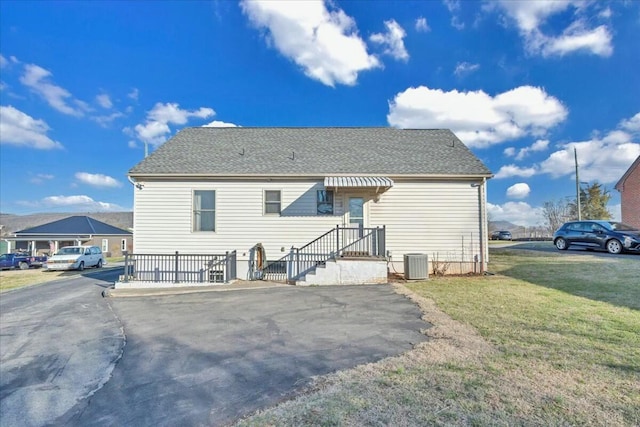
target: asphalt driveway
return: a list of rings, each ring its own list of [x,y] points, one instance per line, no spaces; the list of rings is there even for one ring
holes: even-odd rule
[[[370,362],[406,351],[426,337],[419,332],[429,326],[420,319],[421,314],[417,306],[385,285],[335,287],[279,288],[136,298],[106,298],[99,303],[113,313],[118,325],[105,326],[113,332],[109,337],[122,337],[122,358],[112,356],[119,347],[107,339],[102,345],[94,340],[93,345],[110,349],[112,365],[101,370],[106,381],[94,382],[95,374],[85,380],[97,384],[96,391],[80,399],[63,414],[50,418],[37,418],[45,423],[72,425],[219,425],[228,423],[259,408],[271,406],[303,389],[312,377]],[[2,402],[3,412],[11,410],[5,404],[18,389],[12,389]],[[42,373],[42,381],[55,383],[55,378]],[[3,350],[2,387],[5,391]],[[20,376],[15,366],[12,375]],[[32,345],[27,340],[20,345]]]

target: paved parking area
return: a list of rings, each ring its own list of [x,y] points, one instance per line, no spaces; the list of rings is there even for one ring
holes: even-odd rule
[[[315,376],[353,367],[406,351],[427,338],[419,331],[430,326],[420,319],[421,313],[417,306],[385,285],[333,287],[294,287],[124,298],[104,298],[99,302],[114,314],[124,335],[110,323],[108,327],[114,330],[111,336],[124,338],[122,358],[113,358],[113,366],[103,368],[109,380],[100,379],[97,391],[79,400],[62,415],[48,420],[45,415],[35,419],[57,425],[138,425],[142,426],[205,425],[223,425],[258,409],[273,405],[301,390]],[[56,377],[43,372],[41,378],[55,388]],[[95,373],[79,369],[75,380],[91,383],[95,378],[82,378],[84,372]],[[89,344],[97,348],[82,351],[99,351],[102,344],[98,338]],[[49,316],[43,302],[39,306],[38,315]],[[68,346],[74,339],[73,330],[68,330]],[[16,368],[11,373],[18,378],[22,372]],[[63,376],[74,376],[56,366]],[[104,343],[113,349],[114,344],[111,340]],[[27,338],[21,345],[30,346]],[[74,287],[70,286],[66,290],[71,293]],[[75,317],[74,324],[83,320]],[[65,392],[59,388],[57,396]]]

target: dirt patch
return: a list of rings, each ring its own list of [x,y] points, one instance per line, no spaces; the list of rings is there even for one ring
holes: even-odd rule
[[[493,353],[494,349],[475,329],[453,319],[437,307],[434,301],[420,296],[398,283],[391,284],[397,293],[407,296],[419,306],[423,313],[422,319],[434,326],[422,332],[431,340],[417,345],[416,349],[408,353],[409,357],[416,358],[420,361],[434,363],[441,363],[455,361],[479,361],[481,357]]]

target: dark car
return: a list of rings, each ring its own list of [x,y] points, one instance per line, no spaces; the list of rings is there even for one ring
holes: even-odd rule
[[[512,235],[510,231],[494,231],[491,236],[491,240],[512,240]]]
[[[635,252],[640,252],[640,230],[625,224],[619,222],[599,220],[585,220],[581,221],[573,221],[565,223],[554,233],[553,240],[557,249],[562,250],[566,250],[573,245],[593,249],[603,249],[613,254],[618,254],[624,251]]]

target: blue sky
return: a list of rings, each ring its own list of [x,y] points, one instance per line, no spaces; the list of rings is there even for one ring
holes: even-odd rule
[[[488,187],[488,206],[492,220],[506,220],[523,225],[542,225],[541,207],[544,202],[575,196],[574,147],[578,152],[581,181],[602,183],[612,194],[610,209],[616,219],[620,217],[619,194],[613,186],[640,153],[640,1],[430,1],[234,2],[228,1],[162,2],[28,2],[5,0],[0,3],[0,197],[0,211],[7,213],[120,211],[132,209],[133,192],[125,173],[144,157],[144,144],[151,151],[186,126],[383,126],[452,129],[495,174]]]

